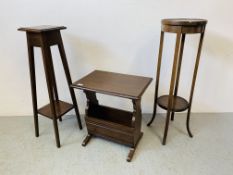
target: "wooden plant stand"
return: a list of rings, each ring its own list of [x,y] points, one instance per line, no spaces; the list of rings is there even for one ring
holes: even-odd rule
[[[70,86],[72,82],[64,48],[61,35],[59,31],[67,28],[63,26],[38,26],[34,27],[19,28],[18,31],[25,31],[27,35],[27,40],[29,60],[30,77],[31,83],[31,88],[33,108],[35,129],[35,134],[37,138],[39,136],[39,132],[38,113],[48,118],[53,120],[54,130],[55,134],[56,144],[59,149],[60,145],[60,142],[57,121],[58,118],[62,122],[62,116],[66,113],[72,109],[76,109],[75,110],[80,130],[82,127],[78,107],[75,96],[74,90]],[[66,102],[59,100],[55,76],[53,62],[50,47],[54,45],[57,45],[60,53],[63,66],[65,73],[66,78],[69,89],[73,104],[70,104]],[[38,110],[37,103],[37,90],[36,85],[35,64],[34,51],[34,47],[40,47],[42,51],[43,61],[48,92],[49,98],[50,103],[39,109]]]
[[[161,23],[162,23],[161,33],[160,40],[160,46],[158,58],[157,70],[155,90],[154,105],[153,115],[148,125],[149,126],[151,125],[156,115],[157,109],[157,105],[166,110],[167,110],[166,122],[164,131],[164,135],[163,139],[162,144],[165,145],[168,131],[170,117],[173,122],[175,112],[179,112],[183,111],[188,110],[187,118],[186,123],[187,130],[190,137],[193,137],[189,127],[190,116],[192,104],[194,90],[197,74],[200,58],[201,52],[207,20],[201,19],[180,19],[163,19]],[[196,59],[195,65],[193,73],[193,76],[189,101],[179,96],[178,95],[178,91],[179,83],[181,68],[184,46],[185,40],[185,36],[190,34],[199,34],[200,36],[199,44]],[[160,76],[160,71],[162,58],[164,35],[165,32],[172,33],[176,34],[176,43],[174,56],[173,63],[172,72],[170,84],[169,94],[158,97],[158,92]]]

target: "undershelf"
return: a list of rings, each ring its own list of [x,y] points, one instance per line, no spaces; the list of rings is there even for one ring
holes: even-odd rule
[[[189,108],[189,104],[187,100],[181,97],[178,96],[174,97],[173,95],[172,99],[173,97],[173,103],[171,109],[171,111],[176,112],[181,112]],[[168,107],[169,95],[164,95],[159,97],[157,102],[160,107],[166,110],[168,109]]]
[[[58,118],[70,111],[73,107],[73,105],[66,102],[60,101],[61,100],[53,102],[55,103],[55,105],[56,117]],[[48,104],[42,107],[43,108],[38,109],[38,113],[42,115],[51,119],[53,119],[53,116],[51,110],[50,104]]]

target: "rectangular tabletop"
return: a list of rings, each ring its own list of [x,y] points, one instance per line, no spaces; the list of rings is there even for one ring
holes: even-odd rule
[[[75,82],[71,85],[74,88],[82,89],[83,90],[87,90],[100,93],[112,95],[127,98],[133,99],[137,99],[141,98],[142,95],[152,80],[152,78],[123,74],[104,71],[96,70],[86,76]]]

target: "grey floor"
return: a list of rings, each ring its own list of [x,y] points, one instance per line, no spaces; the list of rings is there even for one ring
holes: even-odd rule
[[[0,175],[29,175],[33,174],[54,175],[64,174],[103,175],[174,175],[232,175],[233,171],[233,114],[192,114],[191,123],[191,127],[195,138],[189,138],[186,131],[185,124],[185,115],[179,114],[171,124],[169,130],[166,147],[161,145],[161,138],[163,133],[164,121],[164,115],[158,115],[151,127],[147,127],[146,124],[150,116],[144,114],[142,128],[144,135],[138,146],[137,150],[131,163],[125,162],[129,149],[128,147],[98,138],[93,138],[86,147],[82,147],[81,143],[86,134],[86,128],[80,131],[78,128],[76,120],[74,116],[66,116],[61,124],[59,123],[60,136],[62,147],[59,149],[56,148],[52,124],[52,121],[46,118],[40,117],[40,138],[34,137],[34,129],[32,117],[0,117]]]

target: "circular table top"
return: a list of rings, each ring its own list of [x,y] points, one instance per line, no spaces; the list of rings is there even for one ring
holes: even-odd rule
[[[168,19],[164,19],[161,21],[163,25],[179,26],[194,26],[205,25],[207,22],[208,21],[204,19],[188,18],[170,18]]]

